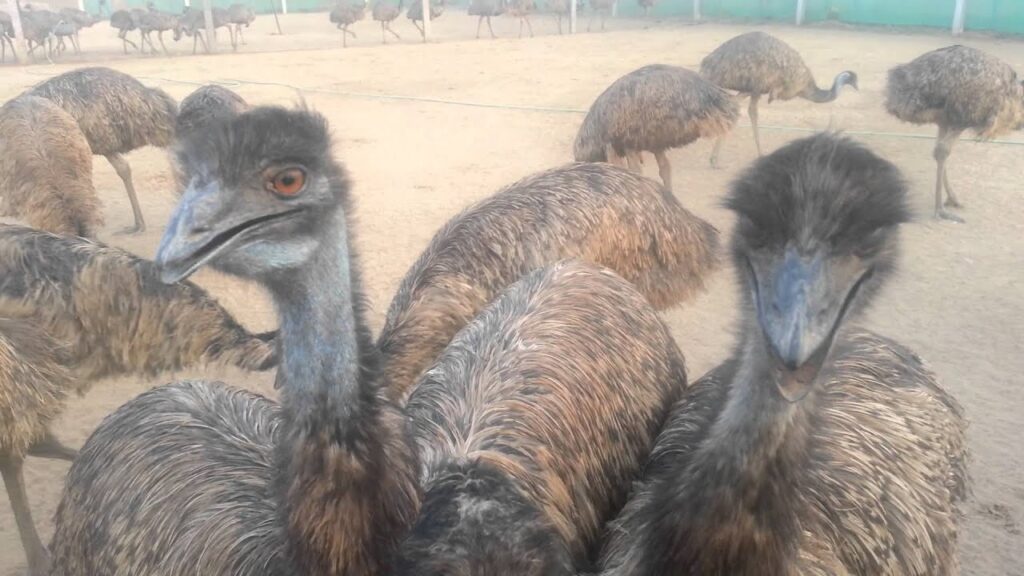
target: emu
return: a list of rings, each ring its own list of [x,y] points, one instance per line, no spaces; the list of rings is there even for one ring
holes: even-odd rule
[[[128,47],[129,43],[134,49],[140,49],[137,45],[127,37],[128,33],[138,28],[137,20],[133,15],[131,10],[115,10],[110,17],[110,26],[118,30],[118,36],[122,41],[124,54],[128,54]]]
[[[937,168],[935,192],[935,217],[963,223],[962,218],[945,210],[942,201],[942,189],[946,191],[945,207],[960,208],[961,204],[950,185],[946,165],[953,146],[965,130],[973,130],[982,138],[992,138],[1012,130],[1024,128],[1024,82],[1006,63],[977,49],[956,45],[929,52],[908,63],[897,66],[889,71],[885,106],[889,113],[902,120],[917,124],[933,123],[938,125],[938,136],[934,152]]]
[[[590,32],[595,18],[599,15],[601,20],[601,31],[605,31],[605,26],[607,18],[610,15],[615,3],[615,0],[590,0],[591,16],[588,22],[587,32]]]
[[[92,154],[89,144],[74,118],[50,100],[24,94],[4,104],[0,109],[0,155],[0,213],[15,217],[36,228],[60,234],[94,237],[103,222],[99,201],[92,183]]]
[[[573,164],[526,177],[453,217],[434,237],[404,277],[390,305],[377,343],[383,355],[383,376],[392,400],[403,404],[418,377],[448,345],[452,337],[510,284],[532,271],[565,258],[576,258],[609,268],[634,285],[656,309],[665,309],[687,300],[702,289],[704,279],[719,265],[719,235],[711,225],[689,212],[655,182],[609,164]]]
[[[732,358],[695,383],[675,405],[646,466],[645,476],[610,531],[601,559],[602,576],[685,574],[753,576],[767,574],[848,574],[945,575],[958,573],[956,546],[957,504],[966,490],[966,438],[962,409],[913,352],[893,340],[850,326],[895,268],[898,228],[908,217],[905,186],[897,168],[860,145],[838,136],[818,135],[792,142],[754,164],[734,184],[725,204],[739,217],[731,242],[733,260],[742,278],[740,336]]]
[[[348,27],[364,18],[367,5],[365,0],[340,0],[331,12],[329,16],[330,22],[335,24],[342,33],[343,47],[347,47],[347,38],[350,34],[355,39],[357,35]]]
[[[638,69],[616,80],[593,103],[580,128],[574,144],[574,156],[577,161],[622,163],[624,157],[632,171],[641,172],[641,151],[651,151],[656,158],[660,176],[667,190],[672,191],[671,166],[665,150],[687,145],[701,138],[720,138],[734,127],[738,118],[737,105],[728,93],[693,72],[680,67],[656,64]]]
[[[414,0],[410,4],[406,14],[408,19],[412,22],[419,32],[425,43],[426,35],[425,28],[421,25],[423,18],[422,1]],[[445,5],[445,0],[430,0],[430,18],[432,21],[438,18],[444,13]]]
[[[21,226],[0,225],[0,329],[9,353],[0,352],[0,413],[7,415],[0,422],[0,465],[33,576],[45,573],[46,553],[35,531],[21,474],[22,463],[26,455],[73,460],[76,451],[59,444],[48,426],[63,410],[65,398],[72,392],[83,393],[98,379],[129,375],[152,376],[190,366],[227,363],[251,370],[266,370],[277,364],[273,334],[251,335],[201,289],[189,283],[163,286],[152,263],[118,250],[75,237],[57,235]]]
[[[480,39],[480,28],[485,19],[492,39],[496,37],[492,27],[491,18],[503,14],[506,9],[506,4],[504,0],[470,0],[467,11],[470,16],[478,16],[478,22],[476,38]]]
[[[130,165],[122,155],[146,145],[166,147],[172,143],[177,104],[166,92],[157,88],[148,88],[129,75],[104,67],[89,67],[74,70],[51,78],[29,90],[27,94],[52,100],[76,120],[94,155],[105,156],[124,183],[134,215],[134,226],[126,232],[137,233],[145,230],[145,223],[132,180]]]
[[[156,257],[166,281],[179,280],[207,263],[229,273],[259,281],[270,289],[281,317],[281,404],[219,384],[187,382],[156,389],[124,405],[96,430],[73,465],[58,514],[53,548],[55,566],[62,574],[131,573],[162,574],[291,574],[295,572],[355,575],[389,573],[402,536],[412,527],[420,504],[419,466],[404,412],[388,401],[378,373],[379,359],[365,326],[356,253],[351,250],[349,184],[342,167],[333,159],[326,121],[313,112],[259,107],[188,140],[180,147],[179,160],[190,174],[206,175],[184,194]],[[674,360],[674,346],[643,297],[621,280],[600,273],[624,297],[600,308],[621,315],[608,321],[625,332],[621,353],[629,353],[635,341],[665,343],[614,367],[656,375],[673,374],[652,384],[623,379],[630,390],[659,390],[681,386],[682,365]],[[642,440],[657,429],[655,400],[628,398],[626,408],[595,415],[594,426],[611,435],[607,418],[620,418],[624,458],[601,472],[627,478]],[[518,309],[542,292],[546,281],[537,280],[506,302]],[[530,374],[531,364],[522,358],[522,374],[494,384],[508,390]],[[607,486],[595,510],[605,510],[618,487]],[[518,324],[495,312],[492,321],[514,331]],[[540,334],[552,324],[538,318],[530,334]],[[159,493],[161,503],[140,507],[135,504]],[[204,446],[200,454],[181,446]],[[609,364],[588,369],[615,371]],[[546,331],[546,339],[565,339]]]
[[[373,20],[380,22],[382,34],[382,43],[386,45],[387,41],[386,33],[390,32],[397,40],[401,40],[400,36],[391,29],[391,22],[398,18],[403,8],[404,0],[400,0],[396,3],[391,0],[375,0],[372,9],[372,16]]]
[[[758,104],[761,97],[767,94],[769,104],[774,100],[789,100],[798,97],[817,103],[834,102],[843,86],[858,88],[858,78],[855,72],[843,71],[836,76],[830,89],[823,89],[818,87],[811,72],[797,51],[781,40],[764,32],[754,31],[737,36],[725,42],[702,60],[700,70],[701,75],[711,82],[725,89],[736,91],[739,97],[750,96],[748,111],[758,155],[762,154],[758,125]],[[711,166],[716,166],[723,139],[719,137],[711,157]]]
[[[229,6],[227,10],[228,14],[228,19],[231,24],[230,30],[232,31],[233,41],[232,39],[233,46],[237,48],[237,44],[245,45],[242,29],[247,28],[254,22],[256,17],[253,9],[249,5],[236,3]]]

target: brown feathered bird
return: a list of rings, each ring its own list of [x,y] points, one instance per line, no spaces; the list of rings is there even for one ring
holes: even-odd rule
[[[1012,130],[1024,128],[1024,87],[1019,76],[1004,62],[977,49],[956,45],[929,52],[906,64],[897,66],[889,71],[886,98],[886,109],[899,119],[916,124],[937,124],[939,129],[934,154],[937,164],[935,192],[935,217],[959,221],[963,219],[946,211],[942,202],[943,187],[948,195],[944,206],[957,208],[962,206],[949,184],[946,162],[954,144],[964,131],[972,130],[982,138],[993,138]]]
[[[507,0],[507,10],[509,15],[519,20],[520,25],[519,30],[519,38],[522,38],[524,23],[527,28],[529,34],[531,38],[534,36],[529,18],[530,14],[536,10],[536,4],[534,0]]]
[[[139,48],[136,44],[127,37],[128,33],[137,29],[137,22],[130,10],[116,10],[110,16],[109,25],[118,30],[118,38],[122,40],[124,54],[128,54],[128,48],[129,43],[135,50]]]
[[[567,261],[532,273],[506,290],[458,335],[416,386],[407,407],[420,457],[424,496],[419,518],[400,548],[395,574],[402,576],[436,576],[456,574],[499,576],[573,576],[584,567],[607,519],[622,503],[673,400],[686,384],[684,361],[670,334],[641,293],[614,273],[577,261]]]
[[[835,78],[829,90],[818,87],[811,72],[797,51],[781,40],[764,32],[756,31],[743,34],[728,40],[703,59],[701,63],[701,75],[711,82],[725,89],[736,91],[738,96],[750,96],[748,112],[758,153],[762,154],[758,126],[758,104],[761,97],[767,94],[769,103],[775,100],[788,100],[799,97],[817,103],[834,102],[843,86],[858,87],[858,77],[854,71],[841,71]],[[716,165],[721,143],[721,138],[716,144],[711,160],[712,165]]]
[[[450,339],[505,288],[529,272],[565,258],[577,258],[609,268],[636,286],[656,309],[664,309],[688,299],[702,289],[704,280],[719,263],[718,233],[711,225],[687,211],[655,182],[608,164],[573,164],[526,177],[452,218],[435,236],[404,277],[390,305],[377,343],[383,354],[383,374],[393,401],[403,402],[418,377],[449,343]]]
[[[163,12],[151,7],[147,9],[136,9],[131,12],[132,16],[135,21],[136,28],[140,31],[140,51],[145,54],[145,47],[148,42],[152,54],[156,54],[156,48],[152,41],[151,34],[156,31],[164,55],[169,53],[163,39],[163,32],[175,30],[178,25],[178,17],[172,14]]]
[[[470,16],[478,16],[478,22],[476,38],[480,39],[480,32],[481,24],[486,20],[491,37],[496,38],[492,27],[491,18],[500,15],[506,11],[506,4],[505,0],[470,0],[467,11]]]
[[[65,397],[72,392],[84,393],[98,379],[128,375],[150,376],[195,365],[229,364],[252,370],[265,370],[276,364],[276,351],[271,335],[251,335],[201,289],[189,283],[168,286],[161,283],[151,262],[78,238],[55,235],[25,227],[0,225],[0,348],[0,389],[0,462],[32,574],[42,574],[46,555],[33,526],[21,474],[21,464],[26,455],[73,459],[75,452],[54,440],[48,424],[62,411]]]
[[[145,230],[145,223],[132,180],[130,166],[122,155],[143,146],[168,147],[173,141],[177,104],[166,92],[157,88],[148,88],[129,75],[104,67],[90,67],[77,69],[54,77],[32,88],[27,94],[51,100],[66,111],[76,120],[94,155],[105,156],[124,183],[132,208],[135,225],[130,231],[139,232]]]
[[[587,32],[590,32],[594,19],[600,15],[601,31],[605,31],[606,20],[611,13],[616,0],[590,0],[591,16],[588,22]]]
[[[400,36],[391,29],[391,23],[398,18],[403,8],[404,0],[398,0],[397,3],[393,0],[375,0],[372,7],[372,16],[373,20],[380,22],[382,33],[382,43],[386,44],[387,40],[386,34],[390,32],[397,40],[401,40]]]
[[[914,353],[894,341],[848,325],[860,313],[895,267],[898,226],[908,218],[905,187],[896,167],[851,141],[828,135],[818,135],[788,144],[757,163],[736,181],[726,204],[740,217],[732,239],[733,256],[742,280],[741,338],[731,359],[694,384],[674,408],[657,442],[644,476],[618,520],[610,528],[601,563],[603,576],[693,574],[712,576],[878,574],[926,576],[957,574],[957,502],[963,497],[967,483],[965,424],[961,409]]]
[[[349,184],[343,168],[333,158],[329,130],[323,117],[305,110],[256,108],[185,141],[179,148],[179,161],[189,174],[205,174],[201,183],[187,190],[173,216],[156,257],[165,281],[179,280],[208,262],[231,274],[256,280],[269,289],[280,317],[281,364],[276,378],[282,394],[281,406],[258,396],[214,383],[182,383],[157,389],[123,405],[93,433],[70,471],[52,542],[55,570],[58,574],[239,575],[315,574],[356,576],[385,574],[399,538],[416,516],[418,486],[416,457],[401,413],[385,399],[376,375],[377,353],[365,326],[357,258],[350,247]]]
[[[356,34],[348,27],[364,18],[367,5],[365,0],[341,0],[336,5],[329,15],[330,22],[335,24],[338,29],[342,31],[343,47],[347,47],[347,36],[350,35],[356,39]]]
[[[422,6],[423,2],[420,0],[412,0],[406,12],[407,18],[412,22],[419,32],[423,40],[426,41],[426,34],[425,29],[422,25],[423,19],[423,10]],[[444,13],[445,7],[445,0],[429,0],[430,8],[430,18],[432,21],[438,18]]]
[[[52,101],[34,96],[20,96],[0,106],[0,143],[0,213],[15,217],[36,228],[56,233],[93,237],[103,222],[99,201],[92,183],[92,152],[75,119]]]
[[[236,3],[231,5],[227,8],[228,18],[230,25],[229,30],[233,37],[233,46],[246,45],[243,35],[243,28],[248,28],[254,22],[256,17],[255,12],[252,7],[246,4]]]
[[[643,67],[616,80],[595,100],[581,126],[574,144],[574,156],[577,161],[622,163],[624,157],[631,169],[641,172],[641,151],[651,151],[655,156],[661,177],[667,189],[672,191],[671,168],[665,150],[687,145],[701,138],[720,138],[732,129],[738,118],[738,106],[728,93],[692,72],[680,67],[657,64]]]
[[[332,157],[324,119],[309,112],[257,108],[182,145],[182,164],[212,179],[185,193],[157,256],[170,280],[208,262],[230,273],[259,280],[271,289],[281,316],[282,365],[277,378],[284,394],[281,406],[247,393],[208,383],[184,383],[150,392],[125,405],[94,433],[70,472],[52,548],[61,574],[134,573],[159,574],[293,574],[297,569],[319,574],[387,574],[394,550],[415,518],[419,500],[417,452],[403,434],[406,417],[384,398],[376,351],[364,327],[357,265],[349,244],[348,181]],[[595,282],[621,294],[608,319],[608,330],[623,331],[621,348],[609,351],[604,365],[588,358],[579,368],[580,379],[593,372],[657,375],[667,371],[673,348],[665,347],[622,363],[615,354],[631,354],[637,342],[664,342],[662,332],[645,330],[657,321],[640,295],[603,271]],[[569,350],[570,344],[552,320],[532,324],[529,333],[551,340],[551,350]],[[525,378],[540,377],[521,350],[514,373],[494,386],[519,387]],[[594,476],[628,470],[638,437],[624,428],[621,447],[626,458]],[[508,339],[490,333],[486,341],[498,345],[514,336],[519,325],[496,314],[490,320],[510,330]],[[513,307],[540,303],[526,293],[546,285],[539,275]],[[634,433],[642,413],[623,408],[621,415]],[[553,361],[538,353],[537,360],[565,371],[568,361],[557,353]],[[604,407],[593,423],[603,422],[621,412]],[[624,378],[630,391],[658,389]],[[247,166],[241,176],[220,171],[222,166]],[[650,406],[652,401],[629,397],[630,406]],[[160,503],[136,505],[159,493]],[[469,262],[452,259],[452,265],[468,267]],[[458,369],[454,351],[448,368]],[[204,446],[199,454],[182,446]],[[475,357],[488,353],[482,343]],[[433,297],[444,299],[440,285]]]
[[[205,52],[209,52],[206,35],[205,13],[202,9],[188,8],[178,19],[178,23],[174,33],[174,41],[180,41],[184,35],[193,38],[193,54],[196,54],[198,44],[202,44]],[[212,13],[214,32],[214,38],[210,41],[216,41],[216,29],[221,28],[228,28],[231,43],[233,50],[237,50],[237,41],[232,29],[232,24],[228,10],[222,8],[214,7]]]

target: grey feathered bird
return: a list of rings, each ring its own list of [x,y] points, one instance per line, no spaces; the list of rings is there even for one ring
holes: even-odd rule
[[[860,328],[848,328],[895,268],[898,226],[908,219],[905,185],[896,167],[850,140],[818,134],[787,145],[759,161],[736,181],[726,203],[739,216],[732,240],[733,259],[741,278],[742,318],[734,357],[694,384],[674,408],[647,465],[645,476],[609,533],[601,561],[602,576],[660,576],[679,573],[713,576],[876,574],[915,576],[958,574],[956,505],[967,489],[965,423],[961,408],[910,349]]]
[[[818,87],[811,72],[797,51],[781,40],[764,32],[754,31],[737,36],[725,42],[702,60],[700,74],[713,83],[725,89],[736,91],[740,97],[749,96],[750,100],[748,110],[758,154],[762,154],[758,126],[758,102],[762,96],[767,95],[769,103],[775,100],[789,100],[797,97],[818,103],[832,102],[836,99],[842,87],[848,85],[858,89],[858,79],[856,73],[851,71],[840,72],[835,78],[829,90]],[[720,137],[711,156],[711,164],[715,166],[722,142]]]
[[[956,45],[929,52],[908,63],[897,66],[889,71],[886,98],[886,109],[899,119],[916,124],[935,123],[939,129],[934,154],[937,164],[935,192],[935,217],[959,221],[963,219],[946,211],[942,203],[942,189],[946,191],[945,207],[962,207],[949,182],[946,163],[954,144],[965,130],[973,130],[982,138],[992,138],[1012,130],[1024,128],[1024,87],[1019,76],[1006,63],[977,49]]]

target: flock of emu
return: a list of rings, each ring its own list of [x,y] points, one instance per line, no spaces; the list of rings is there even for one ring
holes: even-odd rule
[[[741,279],[742,312],[733,356],[696,382],[689,383],[683,355],[656,311],[689,302],[724,259],[717,231],[675,199],[666,150],[704,138],[722,139],[738,121],[738,98],[747,96],[756,141],[759,97],[827,102],[858,77],[845,71],[823,90],[792,47],[755,31],[729,41],[705,58],[699,73],[664,65],[646,66],[615,81],[594,103],[574,142],[577,162],[528,176],[455,216],[439,231],[403,279],[375,339],[366,325],[358,254],[353,251],[352,182],[334,152],[326,120],[312,110],[252,106],[228,89],[205,85],[177,105],[167,94],[107,68],[83,68],[49,79],[0,107],[0,210],[28,225],[0,225],[0,466],[32,575],[180,574],[467,575],[930,575],[957,574],[957,506],[968,490],[965,421],[960,407],[911,350],[852,324],[895,268],[899,226],[908,220],[907,189],[898,167],[848,138],[823,133],[795,141],[753,162],[732,185],[725,202],[738,218],[726,253]],[[944,167],[953,140],[968,128],[987,138],[1024,125],[1024,85],[1007,65],[975,49],[952,45],[891,69],[886,107],[901,120],[938,124],[936,215],[957,204]],[[173,171],[180,200],[152,262],[92,240],[102,219],[91,181],[92,155],[105,155],[125,182],[139,231],[144,225],[124,153],[144,145],[174,146]],[[278,402],[218,382],[186,381],[155,388],[126,403],[101,423],[79,452],[60,443],[49,428],[71,391],[81,392],[101,378],[213,364],[277,371]],[[205,265],[257,283],[271,292],[280,329],[252,335],[187,277]],[[35,530],[21,470],[27,455],[72,460],[49,548]],[[655,154],[663,185],[639,175],[644,150]]]

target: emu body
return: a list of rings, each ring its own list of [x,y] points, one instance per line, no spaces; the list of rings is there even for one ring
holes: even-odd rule
[[[170,286],[160,284],[152,263],[80,238],[55,235],[25,227],[2,225],[0,229],[0,326],[1,336],[13,352],[0,355],[0,414],[6,414],[0,425],[0,458],[14,471],[4,476],[33,574],[42,573],[39,559],[46,556],[33,527],[20,477],[21,462],[26,455],[71,459],[76,452],[59,444],[48,430],[49,422],[62,411],[64,399],[71,392],[82,393],[101,378],[129,375],[149,376],[190,366],[227,363],[251,370],[264,370],[276,365],[276,349],[269,335],[251,335],[201,289],[188,283]]]
[[[886,98],[886,110],[899,119],[916,124],[938,124],[938,136],[934,152],[937,165],[935,192],[935,217],[963,222],[961,218],[947,211],[944,207],[959,208],[961,204],[949,183],[946,162],[956,141],[964,131],[970,130],[987,139],[1024,127],[1024,82],[1009,65],[994,57],[974,48],[956,45],[929,52],[908,63],[897,66],[889,71]],[[943,207],[943,189],[946,193],[946,201]]]
[[[534,272],[512,285],[457,335],[416,386],[407,407],[421,459],[424,499],[418,522],[400,548],[396,575],[550,576],[575,574],[583,567],[606,519],[620,506],[671,403],[686,382],[683,359],[672,338],[642,294],[612,272],[577,261],[566,261]]]
[[[383,399],[376,377],[377,354],[364,323],[357,258],[349,247],[349,183],[342,167],[333,159],[326,120],[311,112],[258,107],[183,142],[178,159],[192,183],[173,216],[156,258],[164,281],[179,280],[207,262],[226,272],[259,281],[270,290],[280,317],[281,365],[276,379],[283,393],[281,405],[214,383],[184,383],[157,389],[123,406],[96,430],[72,468],[57,518],[53,549],[55,566],[61,574],[125,573],[163,575],[313,574],[357,576],[387,573],[398,539],[415,517],[417,504],[416,459],[399,411]],[[175,482],[181,491],[163,492],[164,481]],[[137,506],[155,494],[162,494],[160,501]],[[117,443],[127,435],[138,441],[126,446]]]
[[[371,8],[372,17],[374,21],[380,22],[382,34],[382,43],[387,44],[387,33],[389,32],[394,36],[396,40],[401,40],[400,36],[391,29],[391,23],[398,18],[401,13],[403,8],[404,0],[375,0]]]
[[[0,212],[15,217],[36,228],[56,233],[92,237],[102,224],[99,201],[92,184],[92,153],[88,143],[74,118],[52,101],[34,96],[21,96],[4,104],[0,111],[0,157]]]
[[[907,219],[905,188],[897,168],[865,149],[839,137],[820,135],[793,142],[759,161],[736,181],[726,203],[740,218],[732,238],[733,257],[742,279],[741,337],[732,358],[693,385],[675,405],[631,500],[611,527],[601,560],[602,576],[707,575],[945,575],[958,573],[956,546],[957,505],[967,484],[965,424],[961,409],[914,353],[894,341],[845,324],[860,312],[894,268],[898,226]]]
[[[486,20],[491,37],[496,38],[492,28],[491,17],[503,14],[507,8],[504,0],[470,0],[467,11],[470,16],[478,16],[478,22],[476,38],[480,39],[480,30],[482,23]]]
[[[29,90],[27,94],[51,100],[76,120],[94,155],[105,156],[124,183],[132,208],[135,224],[131,232],[145,231],[145,223],[131,177],[131,168],[122,155],[145,145],[166,147],[172,144],[177,106],[176,102],[162,90],[146,87],[129,75],[108,68],[92,67],[77,69],[51,78]]]
[[[608,164],[573,164],[526,177],[456,216],[437,233],[403,279],[389,307],[378,341],[383,357],[383,375],[393,400],[403,402],[415,381],[448,344],[451,338],[509,285],[530,272],[565,258],[577,258],[609,268],[633,284],[659,310],[685,301],[702,288],[705,277],[719,264],[718,233],[711,225],[687,211],[655,182]]]
[[[671,192],[671,167],[665,152],[669,149],[687,145],[701,138],[720,138],[734,127],[738,117],[737,106],[728,93],[685,68],[658,64],[646,66],[619,78],[595,100],[581,126],[574,144],[574,156],[577,161],[623,163],[624,158],[632,170],[641,172],[641,152],[648,151],[654,153],[664,185]]]
[[[334,9],[330,12],[329,17],[330,22],[335,24],[342,33],[343,47],[347,47],[347,38],[350,34],[355,39],[357,34],[348,29],[351,25],[365,18],[367,4],[365,0],[339,0]]]
[[[702,60],[700,73],[707,80],[723,88],[735,91],[741,97],[750,96],[748,111],[758,155],[762,154],[758,128],[758,104],[761,97],[767,94],[769,103],[775,100],[788,100],[799,97],[817,103],[834,102],[843,86],[848,85],[856,89],[858,85],[857,74],[851,71],[840,72],[835,78],[829,90],[818,87],[811,72],[797,51],[781,40],[764,32],[756,31],[740,35],[725,42]],[[715,167],[722,142],[720,137],[712,154],[711,163]]]

